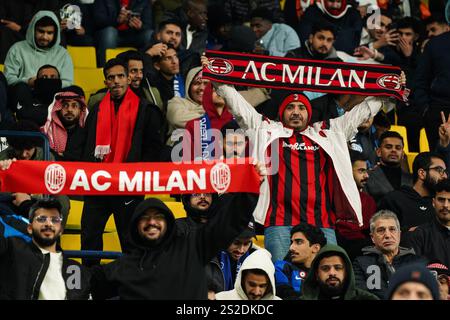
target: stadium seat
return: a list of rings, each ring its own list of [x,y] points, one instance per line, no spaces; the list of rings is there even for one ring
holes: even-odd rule
[[[177,218],[181,218],[186,217],[186,213],[183,206],[182,202],[170,201],[166,201],[164,202],[167,206],[173,213],[176,219]]]
[[[81,231],[81,218],[83,207],[84,202],[76,200],[70,200],[70,211],[66,225],[66,230],[77,231]],[[111,215],[106,225],[104,233],[116,232],[116,228],[114,220],[113,215]],[[77,249],[70,249],[71,250],[79,250]]]
[[[94,69],[97,68],[96,59],[96,51],[95,47],[91,46],[67,46],[67,50],[72,58],[74,68],[90,68]]]
[[[408,165],[410,172],[411,174],[413,171],[412,166],[413,168],[413,162],[415,158],[418,154],[417,152],[409,152],[411,153],[406,153],[406,154]]]
[[[0,64],[0,71],[3,72],[4,70],[4,65],[2,64]]]
[[[408,141],[407,136],[407,132],[406,127],[402,126],[395,125],[391,125],[390,131],[394,131],[399,133],[403,138],[404,142],[404,151],[405,153],[409,153]]]
[[[106,49],[106,61],[110,60],[110,59],[114,58],[119,54],[126,51],[131,50],[136,50],[136,48],[130,47],[117,47],[119,48],[110,49]]]
[[[420,131],[419,146],[420,152],[429,152],[430,150],[430,149],[427,137],[426,132],[424,128],[423,127]]]
[[[257,235],[256,238],[258,239],[252,241],[254,242],[254,243],[261,248],[264,248],[264,235]]]
[[[74,68],[74,84],[80,86],[85,92],[86,97],[86,101],[88,101],[90,95],[105,87],[104,82],[103,70],[100,68],[91,69],[89,68]]]

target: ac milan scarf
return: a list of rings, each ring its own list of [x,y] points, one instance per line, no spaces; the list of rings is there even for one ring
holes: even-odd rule
[[[96,127],[96,138],[95,157],[104,160],[104,162],[114,162],[119,163],[125,161],[131,146],[131,142],[133,134],[139,106],[139,97],[128,87],[117,114],[115,112],[114,103],[111,98],[109,91],[100,103]]]
[[[244,192],[258,193],[260,186],[260,177],[257,173],[253,164],[253,160],[249,158],[244,158],[237,161],[228,158],[224,161],[201,161],[190,164],[166,162],[157,163],[153,162],[125,163],[71,162],[55,162],[20,160],[13,162],[8,170],[0,170],[0,192],[22,192],[36,194],[100,195],[116,195],[173,194]]]
[[[46,122],[41,128],[41,132],[47,136],[49,140],[49,144],[51,149],[58,153],[62,153],[65,151],[67,142],[67,131],[60,119],[58,113],[62,108],[62,101],[65,99],[75,99],[80,103],[81,107],[81,111],[78,125],[83,128],[85,123],[88,112],[84,98],[75,93],[71,92],[63,92],[57,94],[52,102],[49,106],[48,110],[48,114]]]
[[[407,91],[401,86],[400,79],[401,70],[399,67],[384,65],[349,63],[328,61],[287,58],[215,51],[207,51],[206,54],[210,62],[208,66],[203,69],[203,77],[214,81],[236,85],[260,87],[290,90],[300,90],[344,94],[351,94],[377,96],[391,96],[406,101]]]

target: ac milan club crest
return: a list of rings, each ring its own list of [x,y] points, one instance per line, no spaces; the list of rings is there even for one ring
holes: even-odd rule
[[[208,68],[212,73],[220,75],[226,75],[232,72],[233,72],[234,68],[232,64],[227,60],[219,58],[214,58],[209,61]]]
[[[228,165],[224,163],[218,163],[211,169],[210,176],[210,181],[212,186],[216,192],[220,193],[224,193],[229,188],[231,181],[231,172]]]
[[[380,87],[385,88],[391,90],[399,90],[401,87],[400,82],[400,78],[398,75],[394,74],[387,74],[377,79],[377,83]]]
[[[46,169],[44,174],[45,176],[45,185],[48,191],[53,194],[57,194],[58,193],[64,188],[66,180],[66,172],[63,166],[62,166],[58,164],[50,164]]]

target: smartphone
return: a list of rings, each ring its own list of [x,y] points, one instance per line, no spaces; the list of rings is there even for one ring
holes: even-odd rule
[[[138,12],[131,12],[130,15],[130,17],[134,17],[139,18],[141,17],[141,14]]]
[[[388,27],[388,30],[394,30],[398,29],[398,26],[396,22],[392,22]]]

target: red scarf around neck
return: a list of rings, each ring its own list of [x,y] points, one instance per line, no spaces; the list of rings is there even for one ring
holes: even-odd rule
[[[111,162],[118,163],[125,162],[131,146],[139,105],[139,98],[128,88],[118,110],[117,115],[115,112],[114,103],[111,98],[109,91],[100,103],[96,127],[96,136],[95,157],[103,160],[103,162]]]

